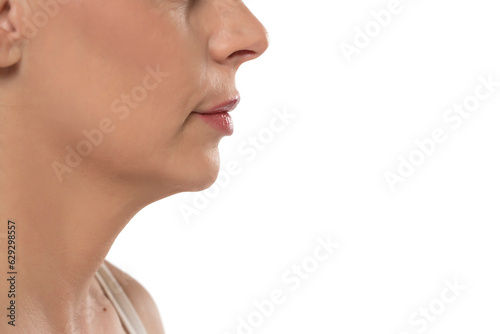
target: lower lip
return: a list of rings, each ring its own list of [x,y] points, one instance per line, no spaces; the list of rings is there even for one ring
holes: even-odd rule
[[[231,117],[228,112],[218,112],[220,113],[206,114],[196,113],[199,117],[210,125],[217,130],[227,135],[232,135],[233,131],[233,122]]]

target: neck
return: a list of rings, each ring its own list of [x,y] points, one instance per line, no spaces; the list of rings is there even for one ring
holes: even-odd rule
[[[15,247],[16,261],[14,270],[17,274],[16,299],[18,319],[31,319],[38,322],[42,319],[56,319],[61,323],[75,323],[75,314],[82,314],[78,310],[89,305],[89,294],[95,283],[94,275],[104,260],[113,242],[123,228],[138,211],[152,201],[138,200],[137,192],[122,183],[91,173],[89,168],[83,165],[73,171],[71,176],[60,183],[51,167],[55,155],[46,148],[21,137],[30,129],[16,132],[1,124],[0,139],[0,236],[6,235],[8,219],[15,222],[16,234]],[[2,239],[0,253],[3,264],[7,259],[6,247]],[[8,302],[5,291],[1,291],[0,300],[2,307]],[[5,274],[8,268],[2,264],[0,271]]]

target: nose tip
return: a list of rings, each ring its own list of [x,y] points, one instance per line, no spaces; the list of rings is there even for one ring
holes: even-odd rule
[[[241,3],[241,9],[232,13],[231,19],[226,19],[223,25],[223,30],[213,36],[210,45],[213,59],[220,63],[228,62],[238,68],[244,62],[260,57],[266,51],[269,45],[269,40],[268,33],[263,25],[252,13],[245,5]]]
[[[263,25],[262,25],[259,20],[260,30],[262,31],[257,32],[256,35],[254,44],[250,46],[249,50],[246,51],[251,51],[253,54],[252,60],[262,55],[268,49],[269,45],[269,36],[267,31]]]

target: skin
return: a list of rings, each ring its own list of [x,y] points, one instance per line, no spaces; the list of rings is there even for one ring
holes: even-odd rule
[[[242,63],[260,56],[268,47],[267,32],[240,0],[66,0],[54,15],[34,33],[29,26],[35,14],[43,11],[38,0],[0,0],[0,245],[2,281],[6,270],[7,219],[16,221],[17,320],[15,329],[5,323],[6,310],[1,313],[0,333],[125,333],[117,314],[95,279],[96,273],[117,236],[135,214],[150,203],[179,192],[204,190],[215,181],[219,168],[218,144],[224,135],[191,112],[208,110],[238,95],[235,85],[235,73]],[[149,333],[164,333],[154,300],[141,285],[113,266],[113,272],[134,304]],[[86,138],[83,132],[101,128],[103,121],[108,131],[74,167],[67,165],[68,147],[75,149]],[[146,83],[149,88],[145,99],[120,109],[113,103],[139,86],[144,86],[148,67],[162,74],[155,87],[151,75]],[[9,303],[5,291],[0,291],[1,309]]]

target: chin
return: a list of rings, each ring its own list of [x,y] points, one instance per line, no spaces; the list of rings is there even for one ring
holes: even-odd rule
[[[158,163],[154,173],[157,177],[148,177],[151,186],[156,188],[164,194],[168,193],[170,195],[183,192],[195,192],[205,190],[214,184],[218,177],[220,166],[220,161],[218,147],[207,151],[199,151],[195,154],[185,155],[180,159],[169,160],[170,163]]]
[[[190,191],[194,192],[198,191],[202,191],[208,188],[214,184],[217,179],[219,173],[220,165],[220,161],[219,156],[217,150],[217,155],[211,157],[210,161],[203,161],[202,163],[198,164],[196,169],[191,176],[189,181],[186,181],[189,189],[185,191]]]

